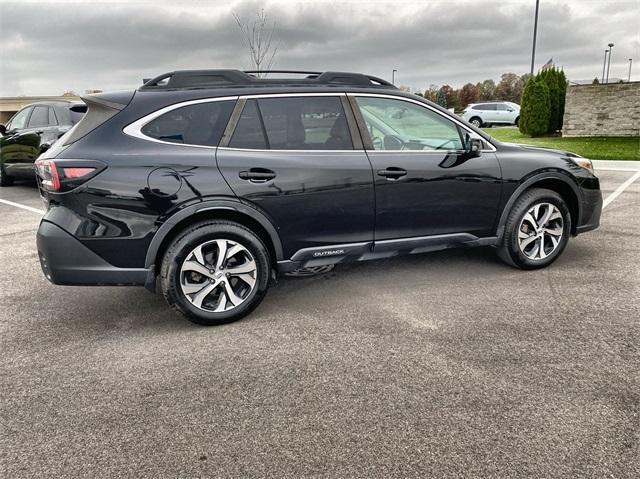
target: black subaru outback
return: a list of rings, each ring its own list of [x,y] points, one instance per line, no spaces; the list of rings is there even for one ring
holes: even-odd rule
[[[501,143],[434,104],[399,90],[384,80],[361,74],[333,72],[285,72],[289,78],[258,78],[254,73],[231,70],[170,72],[148,81],[135,91],[85,96],[89,113],[36,162],[39,189],[49,206],[38,231],[37,246],[44,275],[56,285],[143,285],[153,291],[160,290],[170,305],[196,323],[211,325],[237,320],[258,306],[275,274],[328,265],[450,248],[493,245],[504,262],[523,269],[544,268],[560,256],[570,237],[598,227],[603,198],[591,162],[572,153]]]

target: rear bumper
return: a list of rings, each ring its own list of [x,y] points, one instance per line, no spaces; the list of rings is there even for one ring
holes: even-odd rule
[[[147,281],[148,276],[153,274],[152,270],[137,268],[118,268],[110,264],[88,248],[64,230],[53,223],[43,220],[37,232],[37,247],[41,266],[44,274],[53,284],[62,285],[144,285]]]

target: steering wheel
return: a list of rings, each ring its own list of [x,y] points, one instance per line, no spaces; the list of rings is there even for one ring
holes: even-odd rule
[[[447,140],[441,144],[435,147],[434,149],[437,150],[441,149],[443,146],[451,142],[455,142],[454,141],[453,139],[448,139],[450,140]]]

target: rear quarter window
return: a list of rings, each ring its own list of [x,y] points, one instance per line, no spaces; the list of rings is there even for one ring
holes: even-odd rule
[[[146,136],[159,140],[173,143],[206,146],[217,146],[223,134],[236,101],[229,101],[216,101],[183,106],[170,111],[153,120],[142,127],[141,132]]]

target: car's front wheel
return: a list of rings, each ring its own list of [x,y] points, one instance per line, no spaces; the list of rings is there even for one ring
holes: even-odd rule
[[[517,199],[510,212],[506,222],[502,242],[498,249],[499,256],[507,263],[522,269],[537,269],[547,266],[557,259],[567,245],[571,230],[571,217],[567,204],[559,194],[548,189],[535,188],[526,191]]]
[[[169,305],[193,322],[204,325],[215,325],[236,321],[254,310],[262,300],[268,288],[271,268],[269,254],[264,244],[252,231],[237,223],[219,220],[212,220],[193,225],[180,233],[166,251],[161,267],[160,284],[162,292]]]
[[[482,127],[483,123],[481,119],[478,117],[474,117],[469,120],[469,123],[478,128]]]

